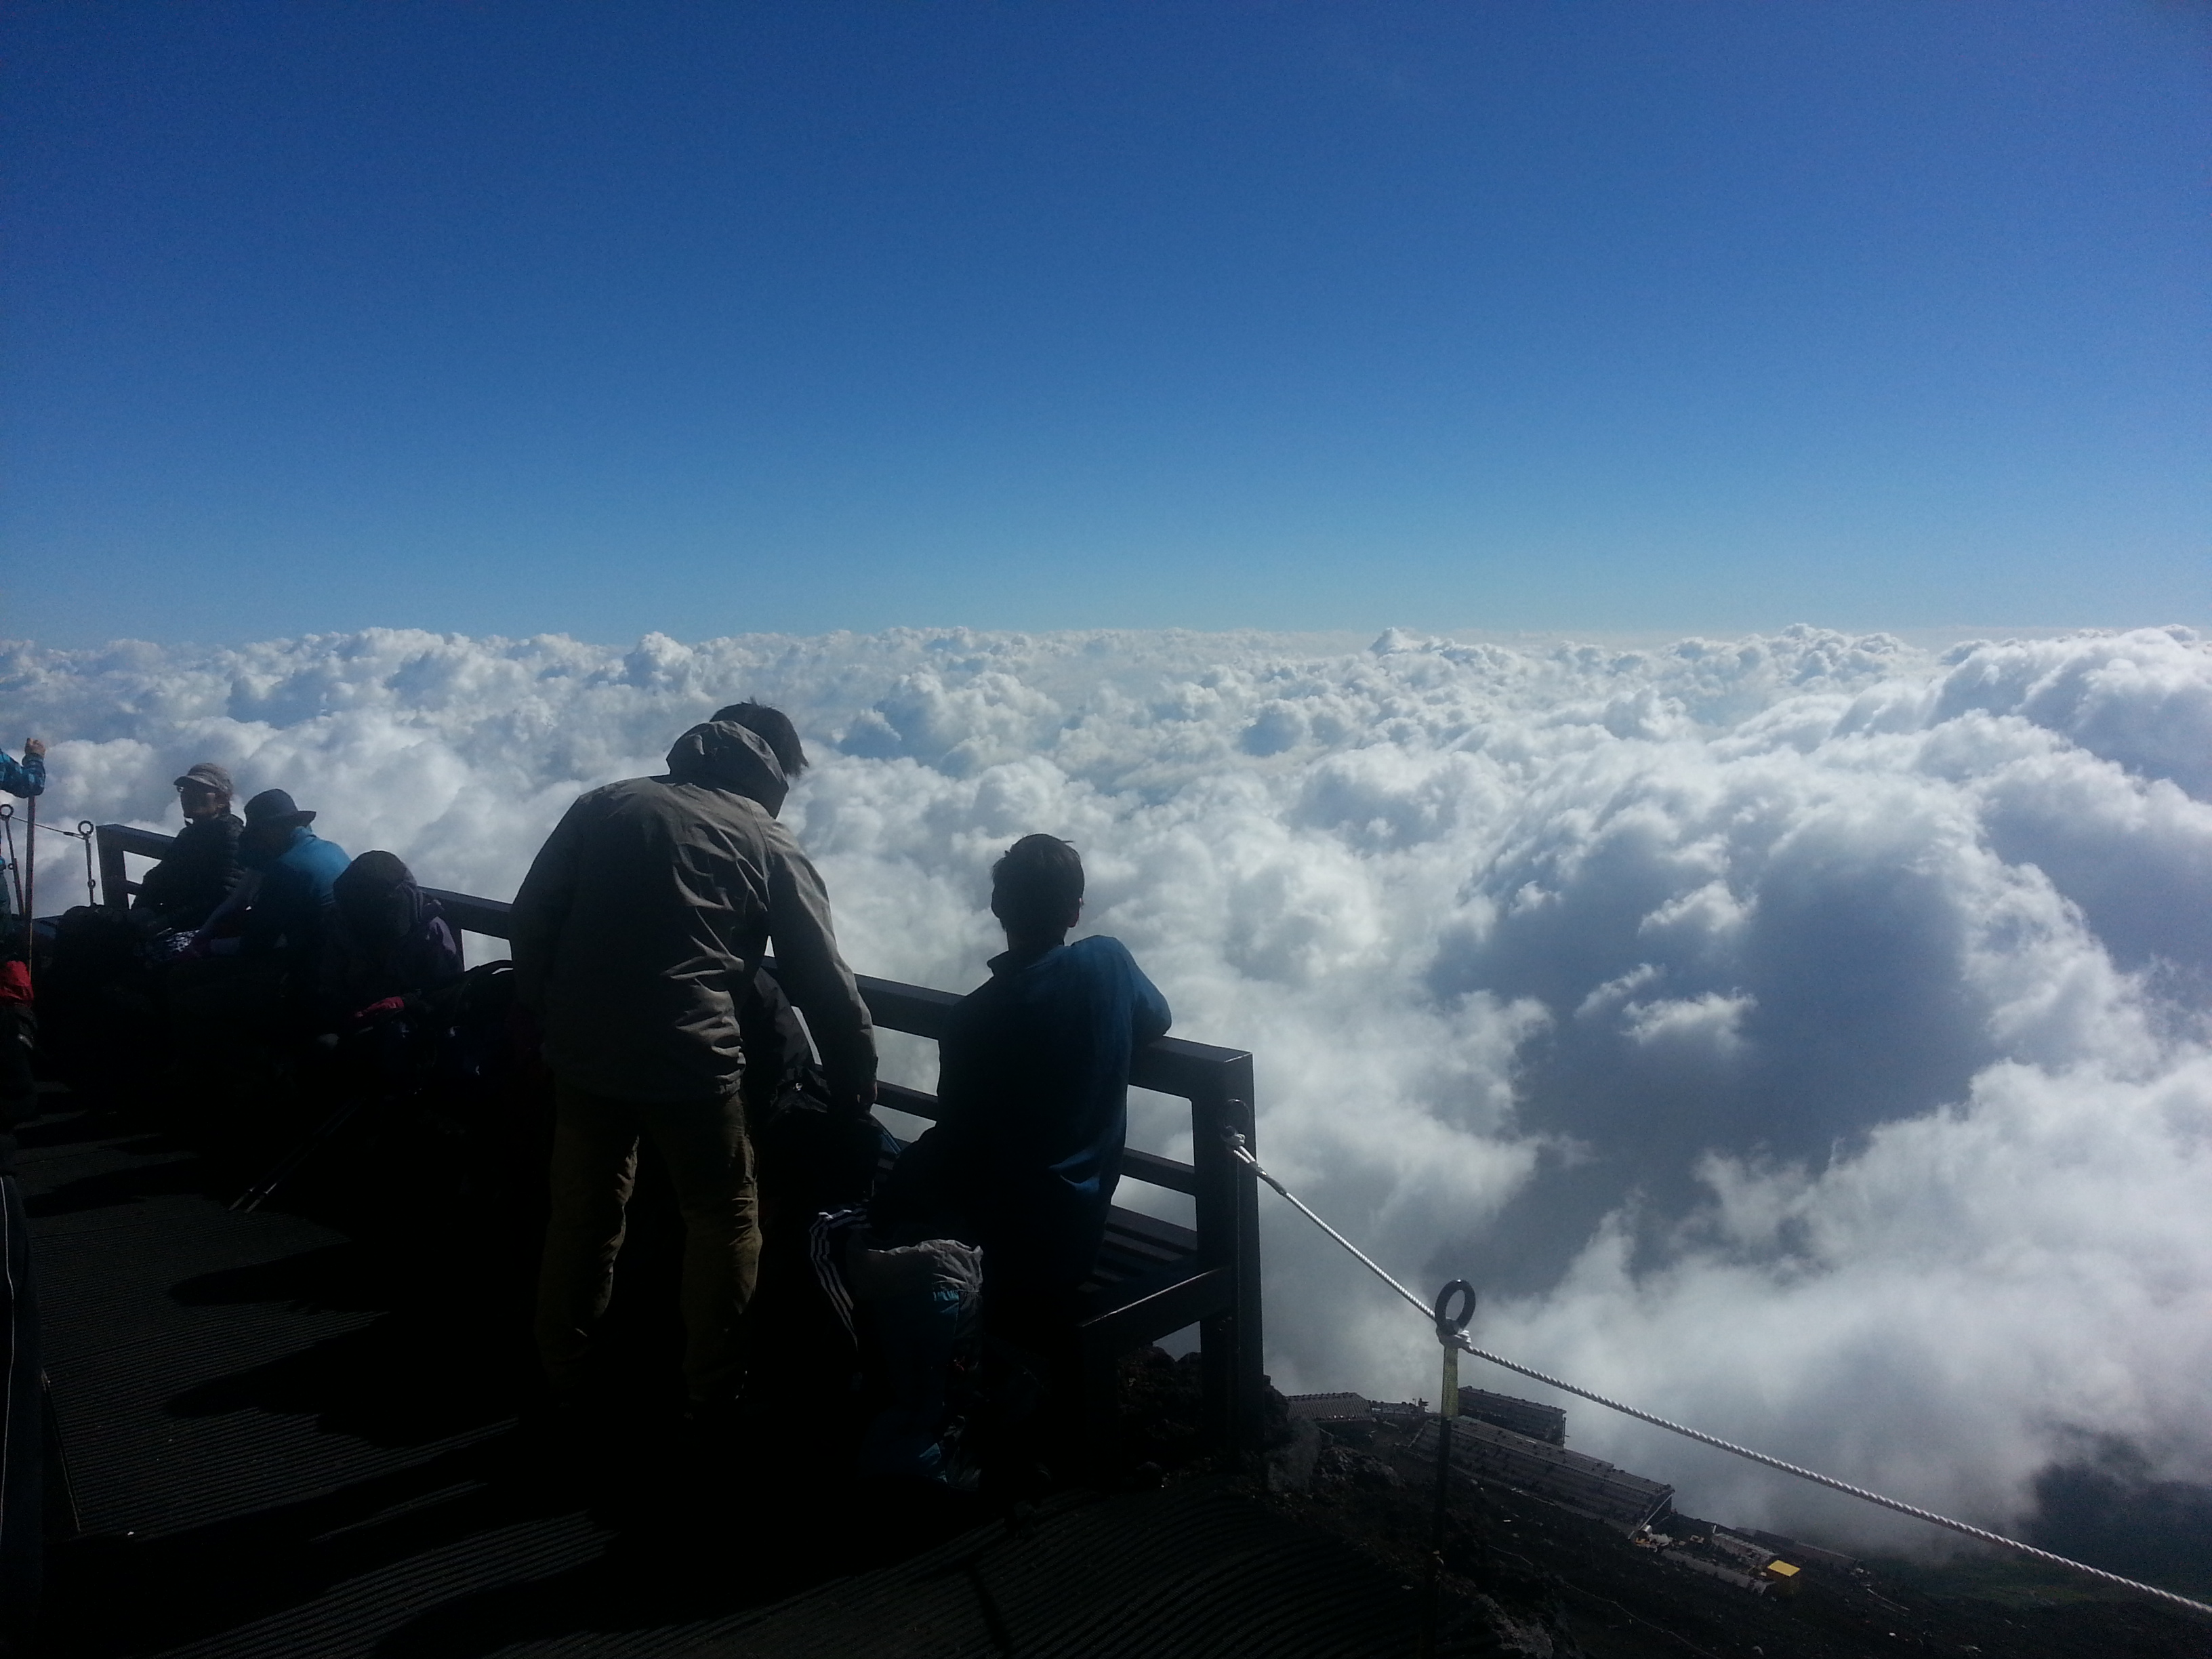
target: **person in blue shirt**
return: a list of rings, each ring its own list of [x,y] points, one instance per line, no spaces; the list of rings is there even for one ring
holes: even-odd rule
[[[335,904],[334,884],[352,860],[341,846],[317,836],[309,827],[317,814],[298,809],[287,792],[271,788],[248,800],[240,843],[240,863],[261,876],[239,935],[239,952],[250,957],[282,951],[293,972],[312,976],[319,970],[321,948]]]
[[[1128,1074],[1135,1051],[1166,1033],[1172,1018],[1165,1000],[1119,940],[1102,935],[1066,942],[1081,911],[1085,873],[1077,849],[1055,837],[1034,834],[1017,842],[994,867],[991,910],[1006,930],[1008,950],[990,961],[991,979],[954,1006],[939,1041],[939,1121],[902,1157],[878,1206],[877,1231],[912,1235],[939,1231],[982,1246],[984,1329],[1057,1365],[1076,1317],[1078,1292],[1095,1265],[1125,1150]]]
[[[191,971],[172,981],[172,1011],[188,1017],[252,1020],[274,1015],[287,1026],[307,1021],[319,977],[323,947],[335,905],[334,884],[351,861],[343,847],[316,836],[308,827],[317,814],[299,809],[286,791],[271,788],[247,801],[237,856],[247,875],[196,933],[187,957],[243,958],[236,971]],[[245,913],[234,936],[218,932],[241,907]]]

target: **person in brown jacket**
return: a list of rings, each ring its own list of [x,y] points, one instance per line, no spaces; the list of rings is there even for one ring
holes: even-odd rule
[[[578,798],[541,848],[514,903],[510,928],[519,999],[539,1018],[557,1094],[550,1215],[539,1279],[535,1339],[556,1404],[574,1404],[584,1383],[591,1332],[608,1305],[641,1133],[650,1136],[670,1170],[686,1231],[682,1298],[686,1330],[685,1381],[696,1412],[726,1406],[742,1381],[741,1319],[757,1277],[760,1247],[753,1155],[743,1117],[738,1008],[773,939],[778,978],[806,1018],[833,1092],[857,1115],[873,1099],[875,1056],[871,1022],[852,975],[837,950],[822,879],[776,814],[805,756],[789,721],[775,710],[744,703],[684,732],[669,753],[665,775],[611,783]]]

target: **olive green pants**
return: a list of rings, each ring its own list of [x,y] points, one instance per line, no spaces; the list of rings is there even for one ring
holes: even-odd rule
[[[574,1399],[584,1386],[592,1333],[608,1307],[635,1174],[639,1136],[648,1136],[667,1166],[686,1233],[680,1298],[686,1330],[685,1382],[694,1402],[710,1403],[730,1399],[743,1378],[742,1319],[757,1277],[760,1247],[754,1162],[740,1096],[671,1103],[626,1101],[592,1093],[561,1082],[556,1085],[556,1122],[550,1170],[550,1209],[538,1285],[535,1332],[540,1358],[556,1398]]]

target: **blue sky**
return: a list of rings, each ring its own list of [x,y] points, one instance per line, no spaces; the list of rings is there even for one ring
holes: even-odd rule
[[[15,4],[1,15],[0,633],[68,645],[118,636],[222,641],[381,624],[599,638],[914,625],[1664,629],[2212,622],[2212,10],[2185,3],[1012,3]]]

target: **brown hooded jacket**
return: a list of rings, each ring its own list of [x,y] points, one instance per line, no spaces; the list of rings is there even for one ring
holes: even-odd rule
[[[547,1059],[557,1074],[577,1087],[624,1099],[667,1101],[726,1096],[742,1076],[737,1008],[773,938],[779,976],[789,998],[805,1012],[833,1090],[854,1096],[873,1082],[875,1059],[871,1022],[851,973],[836,948],[823,884],[790,832],[775,819],[788,785],[767,743],[735,722],[708,722],[684,732],[669,753],[665,775],[614,782],[579,797],[541,848],[513,905],[511,938],[520,997],[543,1021]]]

